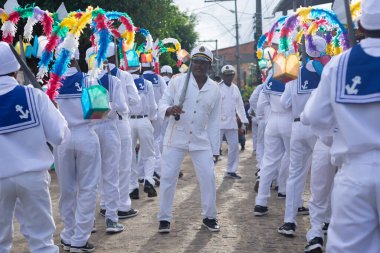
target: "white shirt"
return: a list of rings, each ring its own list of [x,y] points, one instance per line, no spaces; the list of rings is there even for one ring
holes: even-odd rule
[[[211,150],[214,155],[218,155],[220,146],[220,110],[221,96],[218,84],[208,78],[201,90],[199,90],[198,85],[193,75],[191,73],[183,107],[184,113],[180,115],[180,120],[176,122],[173,116],[169,116],[169,122],[164,139],[164,145],[183,149],[191,151],[202,150]],[[185,83],[186,78],[186,74],[181,74],[172,78],[159,104],[159,115],[164,120],[166,111],[169,107],[179,104],[179,99],[182,93],[182,89]]]
[[[305,105],[309,98],[311,93],[307,93],[299,94],[297,91],[298,80],[297,79],[289,82],[285,84],[285,89],[281,97],[281,103],[283,107],[287,109],[291,108],[292,112],[293,118],[299,118],[301,114],[304,109]],[[312,61],[309,61],[306,65],[306,69],[312,72],[316,72],[312,64]]]
[[[114,76],[110,75],[110,80],[113,84],[112,94],[109,94],[112,102],[110,104],[111,109],[110,111],[104,119],[118,119],[118,117],[117,113],[124,115],[128,114],[128,108],[125,96],[124,95],[120,79]],[[100,74],[98,78],[101,79],[104,75],[108,73],[108,70],[103,70],[101,74]]]
[[[221,106],[220,129],[238,129],[236,114],[238,115],[242,123],[248,124],[248,119],[247,119],[243,102],[240,92],[237,86],[232,83],[229,87],[223,82],[219,85],[221,94]]]
[[[36,105],[40,125],[27,129],[4,134],[0,134],[0,178],[5,178],[15,176],[27,172],[36,171],[40,171],[49,169],[54,160],[51,152],[45,142],[48,142],[55,146],[61,144],[65,137],[69,132],[66,121],[59,111],[56,109],[46,94],[37,89],[31,88]],[[3,95],[14,89],[18,84],[14,77],[4,76],[0,78],[0,95]]]
[[[92,121],[93,120],[84,119],[82,107],[81,98],[69,98],[61,99],[57,98],[56,101],[58,105],[59,110],[65,118],[68,124],[69,129],[70,128],[85,125]],[[69,68],[68,68],[64,76],[64,77],[71,76],[77,73],[78,72],[76,68],[75,67],[71,67]]]
[[[257,105],[260,93],[260,92],[262,89],[263,84],[259,84],[252,93],[249,99],[250,106],[250,110],[253,110],[256,114],[257,110]]]
[[[154,92],[152,83],[149,81],[144,79],[147,86],[147,93],[141,92],[139,93],[140,99],[139,103],[130,106],[130,115],[148,115],[148,116],[150,120],[155,120],[157,116],[157,105],[155,101],[155,94]],[[140,76],[136,74],[132,74],[133,79],[136,79]]]
[[[257,103],[257,107],[256,116],[259,122],[263,120],[266,124],[267,123],[270,115],[271,109],[270,105],[267,99],[266,93],[264,93],[262,87],[260,91],[259,90],[259,95]]]
[[[117,73],[118,73],[116,77],[120,79],[121,83],[121,87],[128,106],[135,105],[139,103],[141,99],[139,95],[132,76],[130,73],[119,69]],[[113,64],[109,64],[110,68],[110,72],[111,71],[117,66]],[[128,111],[129,113],[129,109],[128,107]]]
[[[324,68],[319,86],[312,94],[306,105],[302,115],[304,122],[310,123],[312,128],[318,135],[325,136],[329,136],[333,135],[334,139],[331,151],[334,160],[341,160],[354,154],[363,153],[372,150],[380,150],[380,117],[378,116],[380,109],[380,103],[354,104],[348,104],[336,103],[335,98],[336,94],[337,74],[337,68],[341,55],[333,58]],[[380,57],[380,39],[368,38],[361,41],[361,45],[366,53],[372,56]],[[340,129],[333,134],[335,126]]]
[[[153,86],[153,83],[152,85],[154,90],[154,94],[156,103],[157,105],[159,102],[159,101],[164,93],[167,86],[167,85],[164,79],[159,75],[157,75],[158,79],[158,86]],[[143,74],[157,74],[153,71],[149,71],[144,71]]]

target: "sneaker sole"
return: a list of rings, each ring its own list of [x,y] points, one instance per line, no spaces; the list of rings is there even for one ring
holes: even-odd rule
[[[254,215],[259,217],[262,216],[269,214],[268,213],[268,211],[264,212],[254,212]]]
[[[219,232],[220,230],[220,228],[216,229],[208,227],[208,226],[203,223],[202,222],[202,226],[206,227],[209,231],[214,232]]]
[[[158,233],[165,234],[170,233],[170,228],[168,229],[160,229],[159,228]]]
[[[116,229],[112,228],[113,229],[106,229],[106,232],[109,234],[114,234],[119,233],[125,230],[123,229],[125,228],[120,229]]]
[[[287,197],[285,196],[277,196],[278,199],[285,199]]]
[[[295,231],[290,231],[282,230],[278,229],[278,233],[279,233],[286,236],[294,236],[295,235]]]
[[[138,212],[135,213],[135,214],[124,216],[118,216],[119,219],[126,219],[134,217],[138,215]]]
[[[71,247],[70,246],[66,246],[61,244],[62,247],[64,251],[70,251]]]
[[[304,249],[306,250],[303,252],[310,253],[317,253],[322,252],[323,248],[324,247],[320,244],[314,244],[316,245],[311,245]]]
[[[307,212],[297,212],[297,215],[309,215],[309,211]]]
[[[79,253],[88,252],[92,252],[96,249],[95,248],[93,249],[89,249],[75,248],[71,248],[70,253]]]

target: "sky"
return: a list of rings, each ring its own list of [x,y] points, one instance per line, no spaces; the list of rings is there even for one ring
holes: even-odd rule
[[[199,35],[199,40],[218,40],[218,49],[234,46],[236,45],[235,32],[235,16],[234,12],[230,12],[230,10],[234,11],[234,1],[205,2],[205,0],[174,0],[174,3],[178,6],[181,11],[194,14],[197,16],[198,23],[196,29]],[[254,31],[254,20],[253,18],[256,11],[256,0],[237,0],[237,6],[239,29],[239,43],[241,44],[253,41]],[[281,12],[277,13],[274,17],[271,13],[280,0],[262,0],[263,33],[264,32],[268,31],[275,22],[282,16]],[[215,49],[215,42],[203,43],[213,50]],[[327,4],[321,7],[328,7]]]
[[[179,8],[181,10],[189,13],[196,14],[198,22],[196,30],[199,34],[199,40],[218,40],[218,47],[219,49],[236,45],[235,32],[235,13],[228,11],[230,10],[234,11],[234,1],[205,2],[205,0],[174,0],[174,2]],[[254,32],[254,21],[253,17],[256,9],[256,0],[237,0],[237,6],[239,29],[239,39],[240,44],[246,43],[253,40]],[[281,0],[262,0],[262,5],[263,17],[270,17],[274,6]],[[263,19],[263,26],[268,28],[277,20],[273,18],[271,19]],[[210,48],[215,49],[215,43],[206,43]],[[281,17],[280,13],[278,13],[277,17]]]

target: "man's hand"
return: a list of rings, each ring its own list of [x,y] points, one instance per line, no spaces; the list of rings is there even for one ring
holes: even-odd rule
[[[170,115],[176,116],[181,114],[185,112],[182,110],[182,106],[178,106],[176,105],[171,107],[170,107],[166,110],[166,114],[164,115],[168,116],[172,116]]]

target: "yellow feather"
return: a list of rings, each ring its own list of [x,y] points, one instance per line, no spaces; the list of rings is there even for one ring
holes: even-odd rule
[[[8,20],[8,16],[6,12],[5,14],[5,10],[1,15],[1,16],[2,23],[4,23]]]

